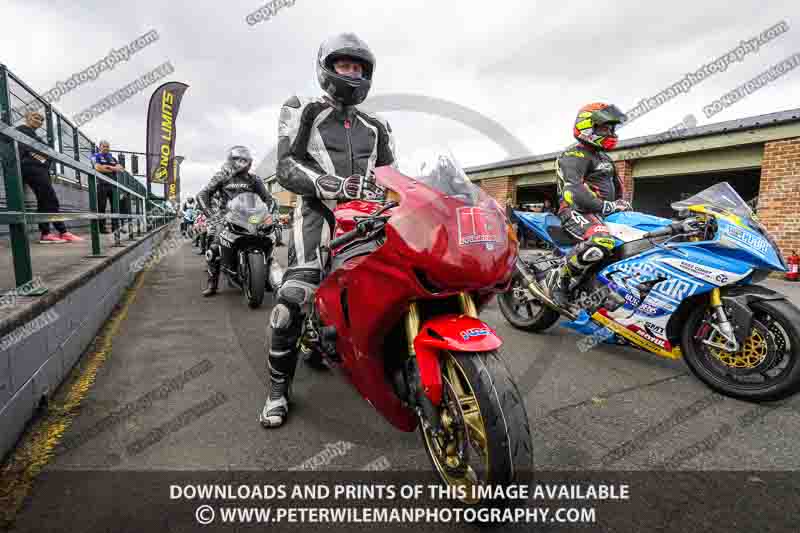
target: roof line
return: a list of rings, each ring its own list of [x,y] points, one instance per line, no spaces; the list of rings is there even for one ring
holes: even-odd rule
[[[799,108],[727,121],[685,129],[682,134],[669,134],[669,142],[686,139],[757,128],[761,128],[789,122],[800,122],[800,108]],[[557,151],[548,153],[498,161],[497,162],[465,168],[465,172],[469,173],[500,169],[510,167],[541,162],[554,159],[562,152]],[[667,131],[620,141],[614,151],[619,151],[636,147],[663,143],[668,130]]]

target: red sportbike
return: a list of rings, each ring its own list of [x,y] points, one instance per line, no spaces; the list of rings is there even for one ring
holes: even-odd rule
[[[358,391],[396,428],[411,432],[419,425],[426,451],[441,479],[449,485],[466,487],[458,490],[466,503],[477,504],[483,500],[468,487],[483,484],[502,485],[527,481],[532,470],[532,443],[527,413],[519,391],[499,350],[503,343],[494,330],[478,318],[479,310],[498,292],[508,290],[517,254],[517,243],[498,204],[470,180],[450,156],[438,156],[432,165],[425,166],[420,177],[411,178],[388,166],[376,169],[376,181],[388,190],[386,205],[353,200],[336,208],[336,238],[319,250],[325,273],[298,344],[305,355],[316,351],[332,366],[341,368]]]

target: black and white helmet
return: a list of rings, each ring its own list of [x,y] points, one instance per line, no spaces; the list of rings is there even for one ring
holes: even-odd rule
[[[238,145],[229,149],[226,161],[224,165],[225,169],[232,175],[238,174],[243,172],[247,172],[251,167],[253,159],[249,149],[243,146]]]
[[[367,44],[353,33],[343,33],[331,37],[322,43],[319,49],[316,68],[317,78],[321,88],[335,100],[345,105],[356,105],[360,103],[366,98],[371,86],[372,77],[375,66],[375,58]],[[363,77],[357,78],[337,74],[333,66],[335,61],[342,58],[348,58],[358,60],[363,66]]]

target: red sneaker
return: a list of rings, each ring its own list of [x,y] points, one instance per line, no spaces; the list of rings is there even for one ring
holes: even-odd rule
[[[85,241],[85,239],[75,235],[70,232],[65,232],[60,235],[60,239],[70,242],[81,242]]]
[[[58,237],[53,234],[47,234],[41,236],[39,242],[41,244],[46,244],[65,243],[69,241]]]

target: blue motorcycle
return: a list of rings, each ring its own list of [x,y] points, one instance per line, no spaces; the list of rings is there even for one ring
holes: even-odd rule
[[[502,313],[515,328],[535,332],[544,331],[565,316],[567,326],[589,336],[590,341],[629,345],[671,359],[684,358],[692,372],[709,387],[728,396],[755,401],[776,400],[794,393],[800,386],[800,310],[779,293],[758,284],[772,272],[785,272],[789,269],[776,244],[750,208],[727,182],[720,183],[672,206],[680,215],[674,220],[633,212],[614,213],[604,220],[616,244],[611,258],[594,267],[570,293],[570,305],[564,309],[551,300],[543,282],[548,271],[563,264],[563,257],[575,243],[563,230],[556,215],[517,212],[520,222],[553,248],[519,258],[511,288],[497,299]]]

